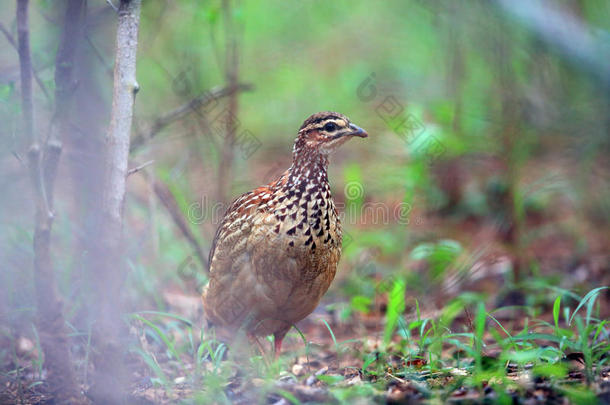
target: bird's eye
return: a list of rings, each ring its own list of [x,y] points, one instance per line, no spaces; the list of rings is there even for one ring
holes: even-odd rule
[[[336,124],[331,122],[325,124],[324,129],[326,132],[334,132],[337,128]]]

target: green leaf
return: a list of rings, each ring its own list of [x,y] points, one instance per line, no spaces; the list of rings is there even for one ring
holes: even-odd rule
[[[367,354],[363,362],[362,369],[364,371],[373,363],[377,360],[377,356],[376,353],[372,352]]]
[[[364,313],[368,313],[369,312],[372,301],[373,300],[369,297],[364,296],[360,295],[357,295],[351,298],[351,307],[356,310]]]
[[[8,83],[10,84],[6,84],[0,85],[0,101],[8,101],[12,95],[14,90],[14,83]]]
[[[587,388],[583,387],[577,387],[573,388],[564,389],[564,392],[568,397],[572,403],[580,405],[596,404],[598,401],[596,394],[591,390]]]
[[[579,303],[577,307],[571,316],[569,321],[569,325],[571,325],[573,319],[576,313],[585,305],[591,302],[587,308],[587,315],[586,322],[588,325],[590,318],[590,312],[592,308],[593,303],[597,297],[600,291],[610,288],[606,286],[602,286],[594,289],[587,293]]]
[[[568,368],[565,364],[559,363],[554,364],[538,364],[533,367],[532,373],[537,376],[547,377],[562,378],[566,377],[568,372]]]
[[[189,320],[188,319],[178,315],[160,311],[147,310],[145,311],[137,311],[139,312],[132,314],[135,315],[148,314],[155,315],[172,318],[180,321],[191,327],[193,326],[193,323]]]
[[[455,261],[455,259],[462,253],[463,249],[459,242],[452,240],[446,239],[435,243],[423,243],[415,247],[410,254],[410,258],[417,260],[425,259],[429,262],[432,272],[433,279],[439,276]]]
[[[295,405],[301,404],[301,403],[293,394],[288,391],[280,389],[276,391],[279,392],[277,393],[283,397],[283,398],[287,400],[291,403]]]
[[[422,243],[415,247],[412,251],[410,255],[410,258],[414,260],[420,260],[425,259],[429,257],[433,249],[434,245],[430,243]]]
[[[317,379],[329,385],[333,385],[344,380],[344,377],[340,375],[320,375],[316,377],[318,378]]]
[[[147,319],[139,315],[135,314],[131,316],[135,319],[140,321],[148,326],[156,333],[166,346],[170,354],[177,360],[181,361],[180,357],[175,349],[174,344],[164,331],[162,331],[160,327],[155,324]]]
[[[485,309],[484,301],[479,301],[477,304],[477,310],[475,320],[475,329],[476,339],[474,340],[475,354],[476,365],[477,373],[481,373],[482,369],[483,339],[484,331],[485,333],[486,317],[487,313]]]
[[[459,314],[464,310],[464,302],[459,299],[452,300],[448,305],[447,304],[444,308],[439,319],[439,324],[440,322],[441,327],[449,327],[453,321],[457,316]]]
[[[540,351],[537,349],[530,349],[532,350],[511,351],[507,352],[502,355],[502,360],[508,360],[513,361],[520,364],[537,362],[540,358]]]
[[[156,361],[151,355],[139,348],[133,348],[131,351],[139,355],[148,366],[155,374],[160,381],[161,381],[163,385],[166,385],[170,382],[162,369]]]
[[[421,326],[423,322],[423,320],[417,320],[409,323],[407,327],[409,331],[417,328]]]
[[[403,313],[405,309],[405,304],[406,282],[402,279],[396,279],[393,283],[392,288],[388,296],[388,304],[386,316],[386,324],[384,332],[384,344],[386,345],[390,343],[398,321],[398,319]]]
[[[476,336],[480,341],[482,341],[485,328],[486,318],[487,312],[486,312],[484,303],[482,301],[478,303],[477,312],[475,320]]]
[[[605,321],[600,322],[596,330],[595,334],[593,338],[593,341],[596,341],[600,333],[603,329],[605,325],[609,323],[607,320],[603,320]]]
[[[325,319],[322,319],[323,322],[326,326],[330,334],[333,341],[335,347],[337,347],[338,346],[336,338],[333,331],[328,323]]]
[[[556,329],[559,329],[559,324],[558,326],[560,310],[561,296],[559,296],[555,299],[553,307],[553,317]]]
[[[512,336],[509,331],[505,329],[503,325],[492,315],[489,313],[487,313],[487,316],[497,324],[501,329],[508,337],[508,338],[512,340]]]

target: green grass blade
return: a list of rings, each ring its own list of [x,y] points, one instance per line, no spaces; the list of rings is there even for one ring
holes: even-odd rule
[[[559,329],[559,316],[560,312],[561,296],[559,296],[555,299],[553,307],[553,317],[556,329]]]
[[[334,333],[331,328],[327,321],[324,319],[322,319],[323,322],[326,326],[329,331],[330,334],[334,344],[335,348],[337,348],[338,344],[335,336]]]
[[[138,320],[148,326],[156,333],[166,346],[171,355],[177,360],[180,361],[180,357],[175,349],[173,342],[169,338],[161,329],[161,328],[152,322],[143,317],[139,315],[133,315],[133,318]]]
[[[607,289],[610,288],[606,286],[602,286],[594,289],[588,292],[582,299],[572,314],[569,321],[569,325],[571,325],[573,319],[577,312],[585,305],[590,301],[594,301],[601,290]],[[590,313],[588,313],[587,317],[589,318],[590,317]],[[587,324],[589,321],[589,319],[587,319]]]
[[[401,317],[405,309],[405,304],[406,282],[401,279],[395,279],[388,297],[388,303],[386,317],[386,323],[384,333],[384,345],[388,345],[390,342],[397,325],[399,317]]]
[[[148,314],[155,315],[172,318],[180,321],[191,327],[193,326],[193,322],[181,316],[175,314],[159,311],[147,310],[145,311],[139,311],[132,314],[133,315],[143,315]]]

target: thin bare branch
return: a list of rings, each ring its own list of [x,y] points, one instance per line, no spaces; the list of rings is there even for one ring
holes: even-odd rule
[[[128,177],[133,174],[154,163],[154,160],[150,160],[127,171],[127,175]]]
[[[112,2],[111,0],[106,0],[106,1],[111,7],[115,12],[118,12],[119,10]]]
[[[191,230],[190,226],[185,219],[172,193],[165,183],[155,178],[155,176],[146,172],[142,172],[145,178],[152,184],[154,192],[157,197],[166,209],[174,223],[191,246],[195,253],[204,270],[208,272],[208,263],[204,251],[195,235]],[[129,170],[128,174],[132,174],[153,163],[155,161],[150,161]]]
[[[11,151],[12,155],[19,161],[19,163],[23,165],[23,167],[27,168],[27,164],[26,163],[22,158],[20,154],[15,151]]]
[[[218,171],[217,182],[217,200],[223,202],[227,201],[227,196],[232,180],[235,141],[237,128],[238,102],[238,94],[234,92],[229,97],[226,118],[226,123],[224,141],[222,148]],[[238,34],[235,26],[233,6],[231,0],[222,0],[222,6],[226,44],[225,65],[225,79],[229,88],[235,87],[239,81],[239,53]]]
[[[152,179],[155,193],[169,213],[173,221],[194,250],[204,270],[208,271],[208,262],[201,246],[196,237],[191,230],[189,225],[184,218],[184,216],[180,210],[174,197],[168,187],[163,183],[156,179]]]
[[[215,87],[192,99],[178,107],[162,115],[153,122],[145,132],[143,131],[134,136],[131,142],[131,151],[132,153],[144,145],[146,141],[155,137],[163,129],[173,123],[183,118],[189,114],[205,108],[211,104],[216,102],[221,98],[227,97],[236,92],[251,91],[253,88],[252,84],[242,83],[232,87]]]
[[[0,31],[3,33],[7,40],[13,47],[18,52],[18,46],[10,32],[6,28],[0,21]],[[32,74],[37,84],[42,91],[48,101],[51,101],[51,98],[44,84],[40,78],[35,70],[33,68]]]
[[[108,76],[113,77],[113,71],[111,67],[106,62],[102,54],[97,47],[93,42],[89,35],[85,34],[85,38],[87,42],[90,46],[94,52],[94,54],[96,57],[100,62],[104,68],[105,71]]]

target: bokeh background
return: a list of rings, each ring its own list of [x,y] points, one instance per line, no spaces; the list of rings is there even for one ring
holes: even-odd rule
[[[150,310],[177,314],[201,324],[200,292],[206,281],[205,263],[213,235],[227,203],[242,193],[270,181],[289,166],[295,133],[306,116],[322,110],[340,111],[369,132],[369,138],[350,141],[332,157],[329,176],[334,197],[343,212],[344,248],[338,276],[317,312],[347,338],[357,336],[384,316],[388,290],[396,280],[405,280],[405,314],[434,314],[463,293],[477,293],[491,308],[520,305],[546,311],[559,290],[583,295],[593,288],[610,284],[610,4],[605,0],[517,1],[389,1],[376,3],[344,1],[238,1],[226,9],[221,2],[169,1],[143,1],[136,72],[140,88],[136,98],[130,167],[144,166],[129,176],[125,213],[125,280],[122,290],[125,313]],[[88,1],[83,37],[77,42],[75,104],[70,135],[66,138],[56,186],[52,253],[66,317],[77,346],[88,332],[87,251],[96,238],[93,233],[104,138],[110,116],[116,18],[109,1]],[[13,1],[0,4],[3,34],[0,39],[0,311],[3,341],[35,340],[35,305],[32,267],[33,199],[24,162],[27,146],[20,135],[19,60],[9,38],[17,38]],[[40,0],[31,3],[30,19],[33,66],[40,84],[34,83],[35,128],[44,137],[52,119],[54,63],[64,2]],[[597,304],[602,319],[609,315],[609,294],[603,292]],[[234,135],[228,135],[226,120],[234,122]],[[239,84],[236,92],[224,91]],[[8,356],[10,344],[1,351]]]

